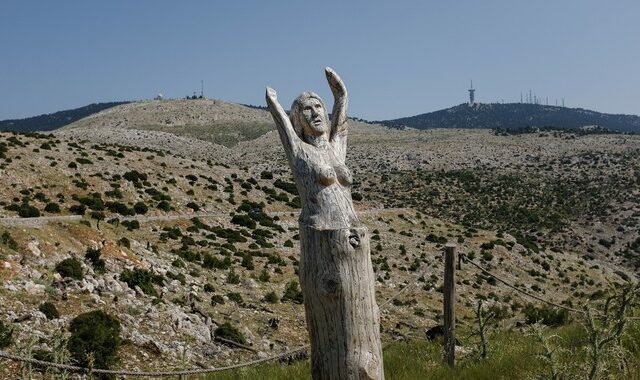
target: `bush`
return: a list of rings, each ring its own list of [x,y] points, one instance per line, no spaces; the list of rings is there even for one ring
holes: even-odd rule
[[[194,202],[190,202],[186,204],[186,207],[190,208],[194,211],[196,212],[200,210],[200,206]]]
[[[69,339],[67,347],[73,359],[81,366],[86,367],[90,364],[89,361],[91,355],[93,358],[93,365],[95,368],[106,369],[117,362],[117,351],[121,343],[120,333],[121,329],[118,319],[100,310],[96,310],[79,315],[72,320],[69,327],[71,335]]]
[[[143,202],[136,202],[133,207],[137,215],[138,214],[146,214],[148,211],[148,206]]]
[[[156,207],[161,210],[167,212],[171,210],[171,206],[170,203],[165,200],[163,200],[158,203]]]
[[[80,158],[76,158],[76,162],[80,164],[86,165],[87,164],[93,164],[92,161],[86,158],[78,157]]]
[[[59,312],[54,304],[50,302],[43,302],[39,307],[39,311],[43,313],[47,318],[47,319],[51,320],[59,318],[60,316]]]
[[[256,223],[250,216],[246,215],[234,215],[231,220],[232,223],[237,225],[246,227],[250,229],[255,229],[256,227]]]
[[[148,179],[147,175],[144,173],[139,172],[135,170],[133,170],[128,172],[124,173],[123,177],[127,180],[132,182],[145,181]]]
[[[225,302],[223,296],[214,294],[214,295],[211,296],[211,305],[214,306],[218,304],[225,304]]]
[[[120,202],[114,202],[110,201],[105,204],[105,207],[114,213],[117,213],[124,216],[133,216],[136,214],[135,210]]]
[[[122,237],[122,238],[118,240],[118,245],[128,248],[130,248],[130,242],[128,238],[124,237]]]
[[[85,206],[81,204],[75,204],[77,205],[72,205],[69,209],[70,212],[77,215],[84,215],[84,214],[86,210],[86,206]]]
[[[303,295],[296,280],[291,280],[286,286],[285,291],[281,300],[283,302],[290,301],[294,303],[303,304]]]
[[[83,272],[81,264],[77,259],[73,258],[68,258],[56,264],[55,271],[63,277],[76,279],[77,280],[82,280],[83,276]]]
[[[270,276],[266,269],[263,269],[258,277],[259,281],[264,282],[269,282],[270,280]]]
[[[19,249],[18,248],[17,242],[15,241],[8,231],[4,231],[2,235],[0,236],[0,240],[2,244],[7,245],[10,249],[15,250]]]
[[[126,227],[128,231],[132,231],[138,229],[140,229],[140,225],[139,221],[135,220],[132,220],[128,221],[124,221],[120,224],[125,227]]]
[[[242,305],[244,301],[242,296],[240,293],[236,292],[229,292],[228,294],[227,292],[227,297],[232,301],[238,304],[238,305]]]
[[[225,322],[225,323],[218,327],[214,332],[215,337],[221,338],[245,345],[246,343],[246,339],[240,331],[236,327],[232,326],[229,322]]]
[[[106,268],[105,267],[105,261],[101,257],[101,250],[88,247],[86,251],[85,256],[91,263],[96,273],[104,273]]]
[[[35,207],[27,203],[22,203],[19,208],[18,211],[19,216],[25,218],[38,217],[41,215],[40,214],[39,210]]]
[[[235,272],[232,268],[227,277],[227,278],[226,282],[229,284],[239,284],[240,282],[240,276],[237,274]]]
[[[156,275],[149,271],[144,269],[136,268],[132,270],[125,269],[120,276],[120,280],[126,283],[131,289],[135,289],[137,285],[145,294],[153,296],[159,296],[157,292],[153,285],[154,283],[158,284],[162,284],[163,280],[162,276]]]
[[[263,299],[263,301],[273,304],[277,303],[279,299],[278,298],[277,294],[273,291],[267,293]]]
[[[57,203],[53,202],[50,202],[45,206],[44,211],[50,213],[59,213],[60,211],[60,207]]]
[[[13,340],[13,328],[9,328],[9,326],[6,326],[1,320],[0,323],[0,349],[6,348],[6,347],[10,346]]]
[[[535,307],[534,305],[529,303],[523,308],[523,312],[526,318],[526,324],[533,324],[540,322],[548,326],[560,326],[566,324],[569,319],[569,314],[567,310],[548,306]]]

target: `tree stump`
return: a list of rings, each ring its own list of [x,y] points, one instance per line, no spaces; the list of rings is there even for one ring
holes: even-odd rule
[[[345,164],[347,133],[347,93],[343,82],[333,70],[326,68],[326,75],[335,99],[331,125],[323,101],[315,93],[305,92],[294,101],[289,118],[277,100],[275,91],[267,87],[267,103],[276,123],[301,199],[302,209],[299,220],[301,249],[299,276],[304,298],[306,318],[311,344],[312,379],[384,379],[379,321],[379,310],[375,300],[375,279],[371,262],[369,232],[359,222],[352,203],[351,192],[352,175]]]

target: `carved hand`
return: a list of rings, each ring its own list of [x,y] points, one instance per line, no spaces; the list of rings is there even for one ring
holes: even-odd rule
[[[268,108],[272,115],[276,124],[282,142],[284,146],[287,156],[291,161],[299,144],[299,139],[293,128],[290,119],[277,99],[277,94],[275,90],[267,86],[265,97],[267,102]]]
[[[347,95],[347,91],[345,86],[343,82],[337,73],[330,67],[326,67],[325,70],[326,77],[335,99],[336,98],[343,97]]]

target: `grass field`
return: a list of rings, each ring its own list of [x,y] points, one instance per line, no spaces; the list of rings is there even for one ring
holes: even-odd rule
[[[385,378],[391,380],[436,379],[440,380],[489,379],[552,379],[551,364],[542,357],[543,349],[542,344],[534,337],[526,333],[513,330],[493,333],[489,339],[489,357],[483,360],[474,352],[472,347],[465,347],[471,351],[458,359],[456,367],[451,369],[441,363],[441,346],[438,342],[417,341],[399,342],[388,345],[384,352]],[[547,338],[554,336],[549,341],[557,358],[554,363],[557,367],[560,375],[557,379],[581,379],[588,378],[589,367],[587,343],[588,337],[584,328],[577,323],[566,326],[544,330],[544,334]],[[623,370],[617,356],[607,353],[603,358],[604,365],[596,378],[601,379],[640,379],[640,351],[637,346],[640,341],[640,324],[636,323],[629,326],[623,342],[626,351],[627,371]],[[273,379],[278,380],[311,379],[308,360],[288,366],[273,364],[258,366],[246,369],[224,372],[210,375],[207,380]]]

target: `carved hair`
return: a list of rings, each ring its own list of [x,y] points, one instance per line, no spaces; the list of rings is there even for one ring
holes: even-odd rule
[[[303,115],[303,107],[302,105],[304,100],[311,98],[317,99],[322,105],[324,110],[325,115],[324,119],[328,124],[329,119],[326,107],[323,101],[320,96],[313,92],[304,92],[295,99],[291,107],[290,116],[291,123],[295,132],[300,138],[303,141],[307,142],[307,139],[305,139],[303,125],[306,121]]]

